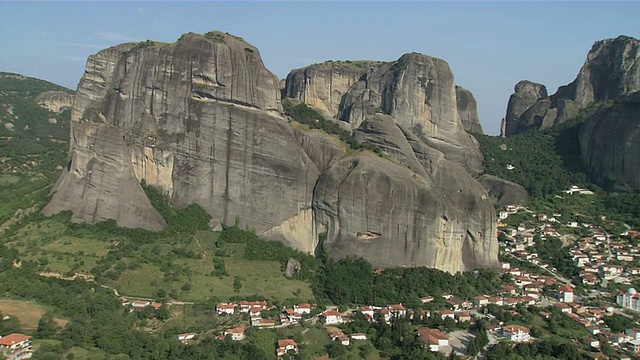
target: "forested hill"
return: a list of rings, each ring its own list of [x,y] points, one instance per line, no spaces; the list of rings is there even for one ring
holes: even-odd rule
[[[486,173],[515,182],[525,187],[532,199],[532,207],[539,210],[546,207],[564,209],[566,213],[583,214],[590,214],[590,220],[596,221],[603,215],[626,223],[633,226],[640,225],[640,194],[610,192],[591,182],[586,172],[580,154],[579,133],[585,117],[579,116],[564,123],[545,130],[533,130],[505,138],[497,136],[474,134],[479,143],[484,156],[485,168]],[[593,190],[595,195],[587,197],[565,196],[564,191],[574,185]]]
[[[589,180],[581,161],[578,135],[584,118],[578,117],[565,123],[546,130],[534,130],[506,138],[502,137],[475,134],[475,138],[479,141],[484,157],[486,173],[521,184],[533,198],[553,196],[573,185],[583,186],[593,188],[594,186]]]
[[[59,163],[64,163],[66,153],[69,130],[69,111],[54,112],[38,104],[37,99],[44,103],[47,99],[40,100],[39,95],[48,92],[54,94],[58,92],[70,94],[71,90],[65,88],[46,81],[10,73],[0,72],[0,172],[21,172],[20,168],[28,168],[40,170],[48,170],[53,157]],[[47,168],[40,168],[38,164],[47,164]]]
[[[34,210],[33,205],[45,201],[50,186],[66,161],[68,145],[70,113],[66,106],[71,103],[72,91],[49,82],[12,73],[0,72],[0,231],[5,227],[8,220],[28,209]]]

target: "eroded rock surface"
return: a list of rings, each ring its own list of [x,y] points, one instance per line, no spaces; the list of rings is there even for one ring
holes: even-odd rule
[[[640,191],[640,94],[639,92],[618,99],[606,105],[587,118],[580,131],[580,138],[581,154],[587,168],[593,179],[600,185],[614,190],[635,191]]]
[[[74,220],[93,222],[105,219],[116,219],[121,226],[133,226],[156,230],[163,225],[151,205],[141,206],[144,194],[137,182],[143,181],[162,190],[178,208],[195,202],[200,205],[215,219],[228,224],[236,220],[263,232],[310,210],[312,190],[319,172],[297,143],[293,130],[281,116],[278,81],[263,65],[257,49],[240,39],[223,33],[214,32],[206,35],[187,34],[174,44],[155,44],[148,46],[126,44],[107,49],[89,58],[86,71],[80,83],[72,112],[71,170],[63,174],[50,203],[45,209],[46,215],[66,209],[73,210]],[[314,241],[289,237],[285,230],[272,235],[297,248],[313,251]],[[95,129],[103,129],[109,138],[96,133],[95,138],[83,140],[83,133],[95,133]],[[104,199],[94,194],[110,194],[114,206],[100,206]],[[98,175],[115,180],[97,184],[93,182]],[[107,170],[97,167],[103,162],[118,164]],[[131,216],[125,221],[126,209],[135,209],[137,216]],[[311,217],[307,216],[306,228],[311,229]],[[84,188],[96,188],[96,192],[78,191]],[[114,181],[121,178],[131,181]]]
[[[365,150],[346,156],[348,147],[335,136],[290,123],[282,116],[281,83],[264,66],[257,49],[241,39],[225,33],[212,32],[205,35],[185,34],[174,44],[151,43],[121,44],[90,56],[72,106],[71,161],[56,184],[51,202],[44,209],[45,215],[71,209],[74,221],[92,222],[115,218],[119,225],[158,230],[165,224],[146,198],[139,183],[143,181],[161,190],[178,207],[199,203],[212,217],[211,227],[238,222],[256,229],[261,235],[314,254],[319,233],[326,231],[328,253],[335,258],[360,254],[378,266],[431,266],[452,272],[498,265],[495,214],[485,190],[472,176],[482,171],[482,158],[475,140],[467,134],[460,114],[465,112],[473,123],[474,102],[462,104],[454,84],[448,65],[442,60],[418,54],[407,54],[394,63],[371,63],[355,72],[337,65],[300,70],[289,76],[283,92],[313,105],[349,124],[357,139],[376,148],[380,155]]]
[[[478,115],[476,99],[470,91],[460,86],[455,85],[456,95],[456,100],[459,117],[465,130],[470,133],[474,133],[483,134],[483,130]]]
[[[531,200],[529,195],[525,188],[517,183],[502,179],[492,175],[485,174],[479,177],[478,180],[487,191],[490,197],[494,199],[498,205],[502,206],[510,204],[518,204],[523,205],[528,204]]]

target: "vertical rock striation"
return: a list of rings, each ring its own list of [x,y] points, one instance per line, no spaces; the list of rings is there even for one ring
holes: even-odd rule
[[[472,176],[482,171],[482,159],[476,143],[464,130],[476,120],[474,98],[461,88],[456,91],[450,69],[445,61],[418,54],[407,54],[394,63],[362,62],[322,64],[294,71],[287,78],[284,88],[263,64],[257,49],[239,38],[217,31],[203,35],[185,34],[174,44],[145,43],[117,45],[91,56],[73,102],[70,153],[70,162],[55,186],[51,202],[44,209],[45,215],[71,209],[74,221],[93,223],[112,218],[121,226],[161,230],[165,224],[138,184],[143,181],[161,190],[178,207],[199,203],[213,218],[213,223],[231,224],[235,222],[255,228],[259,234],[312,254],[316,250],[318,233],[326,231],[329,254],[335,258],[357,254],[380,266],[430,266],[453,272],[497,265],[495,214],[483,188]],[[366,150],[346,156],[346,145],[327,133],[291,124],[282,115],[280,93],[304,101],[346,122],[359,140],[381,149],[381,157]]]
[[[618,98],[615,102],[609,102],[604,105],[592,115],[587,118],[580,131],[580,137],[581,155],[593,180],[602,186],[615,190],[630,191],[640,191],[640,91],[630,95]]]

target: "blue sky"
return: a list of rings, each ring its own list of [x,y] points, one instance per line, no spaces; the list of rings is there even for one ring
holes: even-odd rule
[[[450,64],[458,84],[472,91],[478,102],[480,118],[486,133],[497,134],[510,95],[517,80],[527,79],[545,84],[550,93],[574,79],[593,43],[601,39],[625,35],[640,38],[640,3],[633,2],[287,2],[72,2],[12,3],[0,2],[0,71],[15,72],[48,80],[75,89],[84,69],[86,57],[106,47],[123,42],[149,39],[172,42],[188,31],[201,33],[216,29],[240,36],[258,48],[267,67],[282,79],[291,69],[322,61],[356,59],[393,60],[408,52],[419,52],[444,59]]]

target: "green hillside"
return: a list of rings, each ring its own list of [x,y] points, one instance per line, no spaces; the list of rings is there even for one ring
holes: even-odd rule
[[[66,162],[68,146],[70,114],[69,110],[65,110],[58,114],[38,105],[35,100],[38,95],[47,91],[61,91],[71,93],[69,89],[41,80],[10,73],[0,72],[0,231],[24,215],[43,205],[50,188]]]
[[[635,194],[610,192],[591,182],[584,168],[580,154],[579,133],[584,117],[580,116],[564,123],[545,130],[533,130],[507,138],[486,135],[474,134],[479,143],[484,156],[485,168],[486,173],[521,184],[528,191],[532,198],[531,209],[538,211],[549,209],[555,209],[565,214],[565,219],[603,224],[602,216],[627,223],[632,226],[640,226],[640,194]],[[573,185],[594,191],[594,196],[569,196],[563,192]]]

